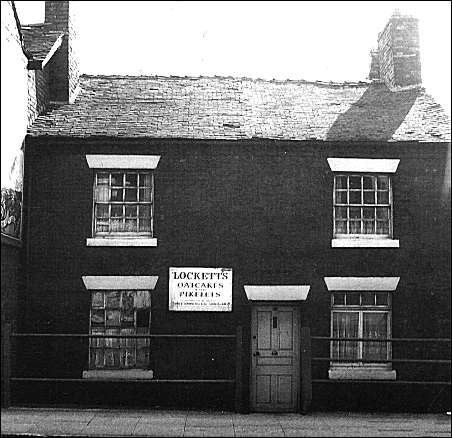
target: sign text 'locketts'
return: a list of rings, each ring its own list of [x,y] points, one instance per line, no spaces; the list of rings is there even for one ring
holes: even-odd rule
[[[169,267],[169,310],[182,311],[221,311],[225,312],[232,311],[232,269],[222,268],[179,267]]]

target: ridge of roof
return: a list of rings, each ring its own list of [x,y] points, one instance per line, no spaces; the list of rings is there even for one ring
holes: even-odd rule
[[[283,84],[302,84],[341,88],[342,87],[366,87],[374,83],[371,81],[354,81],[350,82],[346,81],[342,82],[316,80],[316,81],[301,79],[277,79],[253,78],[244,76],[206,75],[193,76],[189,75],[171,75],[167,76],[163,75],[121,75],[115,74],[111,75],[103,74],[82,74],[81,78],[94,79],[129,80],[144,80],[148,79],[159,80],[203,80],[232,80],[258,83],[256,82]]]

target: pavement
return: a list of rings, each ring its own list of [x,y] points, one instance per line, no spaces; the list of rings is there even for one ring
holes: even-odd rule
[[[51,408],[10,408],[1,410],[1,436],[105,436],[109,437],[120,436],[170,436],[174,437],[207,436],[252,436],[303,437],[338,436],[361,437],[367,436],[380,437],[414,436],[435,437],[451,437],[451,416],[446,414],[416,414],[336,412],[311,412],[306,415],[286,413],[278,414],[257,413],[247,414],[239,414],[231,412],[214,412],[183,410],[68,409]]]

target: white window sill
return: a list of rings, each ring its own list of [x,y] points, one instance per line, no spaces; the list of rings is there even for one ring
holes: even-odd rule
[[[355,248],[364,248],[362,247],[371,248],[371,247],[378,248],[399,248],[399,239],[383,239],[361,238],[343,238],[337,239],[333,238],[330,245],[334,248],[340,247]]]
[[[114,379],[141,379],[146,380],[153,379],[153,370],[135,369],[125,369],[123,370],[87,370],[83,371],[82,378],[85,379],[107,379],[105,380]]]
[[[105,246],[114,247],[157,247],[157,238],[87,238],[86,243],[87,246],[98,246],[107,247]]]
[[[338,367],[336,368],[331,368],[329,371],[329,379],[352,380],[396,380],[396,371],[378,368],[354,367]]]

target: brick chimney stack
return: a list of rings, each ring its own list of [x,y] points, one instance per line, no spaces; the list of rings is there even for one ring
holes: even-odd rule
[[[422,86],[419,42],[418,19],[408,15],[402,15],[397,9],[391,17],[384,29],[378,36],[378,50],[371,52],[372,59],[369,79],[376,81],[381,81],[385,83],[391,91],[395,91],[419,87]]]
[[[73,7],[69,1],[45,1],[45,23],[53,30],[61,31],[64,35],[61,46],[54,56],[51,61],[49,83],[50,81],[50,100],[54,101],[73,102],[78,91],[79,81],[79,71],[78,60],[75,51],[76,32],[74,20]]]

